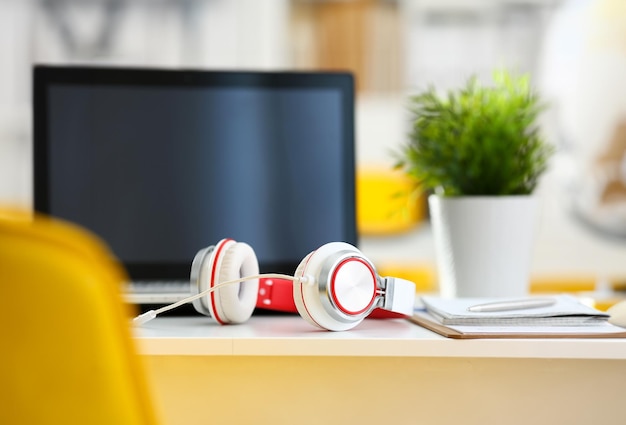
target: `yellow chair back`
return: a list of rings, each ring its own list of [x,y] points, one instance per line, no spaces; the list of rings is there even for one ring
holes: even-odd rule
[[[130,315],[120,295],[120,284],[125,278],[123,270],[97,238],[77,227],[57,220],[4,210],[0,212],[0,280],[3,304],[0,310],[0,334],[5,346],[0,352],[0,424],[152,424],[157,423],[141,365],[132,340],[129,319]]]

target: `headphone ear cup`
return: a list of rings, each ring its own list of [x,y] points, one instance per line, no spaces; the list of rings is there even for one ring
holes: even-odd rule
[[[293,291],[294,301],[299,314],[311,324],[320,328],[335,331],[347,330],[357,326],[368,314],[348,314],[342,313],[329,301],[325,300],[329,291],[333,292],[333,284],[330,280],[334,279],[336,273],[327,271],[332,265],[333,259],[338,256],[347,256],[357,261],[364,257],[362,253],[352,245],[341,242],[334,242],[324,245],[306,256],[297,267],[295,277],[301,277],[308,276],[309,280],[307,283],[294,283]],[[375,276],[372,276],[373,282],[372,294],[375,294]]]
[[[214,310],[215,318],[225,323],[243,323],[250,318],[256,305],[258,295],[259,279],[257,278],[252,280],[226,286],[213,292],[214,296]],[[224,258],[217,274],[219,283],[259,274],[259,265],[254,251],[247,243],[234,243],[224,254]]]
[[[259,274],[259,268],[257,259],[253,250],[248,244],[235,242],[229,239],[223,239],[215,245],[198,252],[192,264],[191,283],[192,292],[197,294],[226,281],[235,280],[240,278]],[[198,312],[213,317],[219,324],[236,323],[242,323],[249,319],[255,307],[258,294],[259,279],[250,279],[252,280],[230,285],[215,290],[206,296],[194,301],[193,305]]]

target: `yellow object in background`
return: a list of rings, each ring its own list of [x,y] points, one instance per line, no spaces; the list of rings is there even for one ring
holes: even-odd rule
[[[566,292],[570,293],[595,291],[597,277],[590,275],[574,275],[570,276],[566,275],[559,275],[555,276],[533,276],[531,280],[530,289],[530,293],[561,293]]]
[[[623,284],[623,279],[615,278],[606,279],[605,288],[598,287],[599,277],[592,274],[587,275],[576,275],[534,276],[531,280],[530,291],[532,294],[561,293],[570,293],[582,299],[587,299],[590,305],[600,310],[605,311],[615,304],[624,300],[625,294]]]
[[[416,284],[416,293],[433,293],[437,291],[437,278],[434,264],[426,263],[422,263],[418,264],[414,263],[390,262],[386,262],[376,266],[378,273],[382,276],[392,276],[408,280]]]
[[[0,404],[0,424],[117,424],[155,424],[156,420],[142,368],[130,334],[129,314],[119,292],[126,275],[107,249],[92,235],[70,224],[25,213],[2,211],[0,215],[0,281],[2,285],[3,306],[0,310],[0,326],[4,347],[0,352]]]
[[[416,197],[414,182],[401,171],[381,166],[361,166],[357,168],[356,185],[357,227],[360,235],[388,235],[402,233],[413,228],[426,217],[426,207],[424,196],[419,193]]]

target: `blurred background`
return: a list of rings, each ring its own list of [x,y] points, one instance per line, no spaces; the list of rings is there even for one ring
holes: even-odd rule
[[[536,89],[544,95],[550,106],[541,123],[547,138],[557,147],[557,154],[537,193],[543,200],[533,264],[534,284],[547,289],[563,284],[583,290],[604,290],[612,284],[626,283],[626,3],[623,0],[0,0],[0,203],[32,206],[31,138],[31,68],[33,64],[110,64],[191,69],[351,70],[356,76],[356,149],[360,181],[359,201],[363,212],[367,201],[379,206],[387,201],[368,198],[393,186],[393,178],[386,175],[395,162],[394,153],[405,143],[410,123],[407,109],[407,96],[432,84],[442,90],[461,85],[471,74],[487,80],[496,67],[529,74]],[[368,226],[360,216],[361,248],[383,271],[410,276],[428,285],[433,282],[434,251],[425,209],[421,204],[402,227]],[[365,190],[372,187],[366,177],[378,173],[392,179],[382,189]]]

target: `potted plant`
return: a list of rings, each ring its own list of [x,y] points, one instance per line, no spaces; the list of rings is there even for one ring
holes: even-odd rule
[[[496,71],[491,85],[480,85],[476,78],[471,78],[464,87],[449,91],[441,97],[433,87],[410,98],[413,125],[408,142],[403,148],[399,166],[413,179],[421,190],[432,193],[428,198],[436,252],[440,290],[443,296],[514,296],[527,294],[537,200],[532,195],[554,149],[541,136],[536,121],[543,108],[540,98],[531,88],[528,76],[515,77],[505,71]]]

